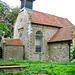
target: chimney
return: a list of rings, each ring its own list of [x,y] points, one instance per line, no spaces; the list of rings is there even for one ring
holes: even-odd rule
[[[32,14],[33,10],[33,1],[36,1],[34,0],[20,0],[21,2],[21,10],[20,11],[24,10],[24,8],[27,12],[31,12]]]

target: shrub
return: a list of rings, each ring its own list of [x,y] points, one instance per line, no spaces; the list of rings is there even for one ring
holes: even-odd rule
[[[72,55],[72,59],[71,60],[75,59],[75,45],[72,50],[71,57]]]

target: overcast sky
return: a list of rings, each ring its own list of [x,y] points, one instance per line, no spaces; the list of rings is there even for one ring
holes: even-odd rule
[[[33,5],[33,9],[39,11],[47,13],[61,17],[66,18],[72,22],[72,24],[74,24],[75,26],[75,0],[36,0]],[[21,5],[20,0],[1,0],[5,2],[11,7],[14,6],[12,7],[20,6]]]

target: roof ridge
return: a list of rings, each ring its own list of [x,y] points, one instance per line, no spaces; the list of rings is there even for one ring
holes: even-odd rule
[[[60,29],[66,29],[71,27],[75,27],[74,25],[72,26],[66,26]]]
[[[54,15],[47,13],[39,11],[33,10],[33,13],[29,13],[28,11],[29,16],[30,16],[33,23],[37,23],[38,25],[38,23],[42,24],[55,26],[62,27],[66,26],[73,25],[68,19],[64,18]]]
[[[41,13],[47,14],[50,15],[57,17],[64,19],[65,19],[69,20],[66,18],[62,17],[51,14],[41,11],[33,10],[34,11]]]

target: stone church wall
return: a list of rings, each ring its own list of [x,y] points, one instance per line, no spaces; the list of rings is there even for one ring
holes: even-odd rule
[[[15,24],[14,34],[14,38],[19,38],[19,32],[22,31],[22,38],[20,38],[23,43],[25,47],[25,59],[35,60],[39,59],[44,60],[46,60],[46,56],[48,55],[48,46],[47,42],[55,33],[58,29],[59,28],[47,26],[42,25],[32,24],[30,23],[29,14],[28,16],[27,12],[24,11],[19,14]],[[35,35],[37,31],[41,31],[43,34],[43,48],[41,53],[36,53],[35,50]],[[29,30],[28,26],[29,28],[29,24],[30,26],[31,24],[32,32],[30,35],[29,33],[28,29]]]
[[[21,11],[23,12],[20,12],[17,18],[15,25],[14,34],[14,38],[19,38],[19,32],[22,31],[22,38],[20,38],[25,47],[25,59],[29,59],[30,47],[29,49],[30,36],[29,34],[28,36],[28,27],[30,22],[29,21],[29,16],[26,11]]]
[[[44,26],[40,25],[32,24],[31,28],[32,26],[32,33],[30,37],[32,38],[30,38],[31,42],[30,40],[30,48],[31,46],[30,50],[31,48],[30,52],[31,50],[30,55],[31,55],[30,59],[35,60],[37,59],[46,60],[46,58],[48,55],[48,45],[47,41],[53,36],[58,29],[59,28],[53,27],[48,26],[50,27],[46,26],[42,25]],[[37,31],[41,31],[43,35],[43,45],[42,52],[40,53],[35,52],[35,39],[36,33]]]
[[[68,42],[59,42],[55,43],[50,43],[49,46],[49,59],[53,61],[56,61],[65,62],[69,61],[69,49]]]
[[[72,47],[75,46],[75,37],[73,37],[72,40]]]
[[[23,46],[10,46],[4,45],[3,52],[3,59],[7,60],[10,59],[22,60],[23,58]]]

